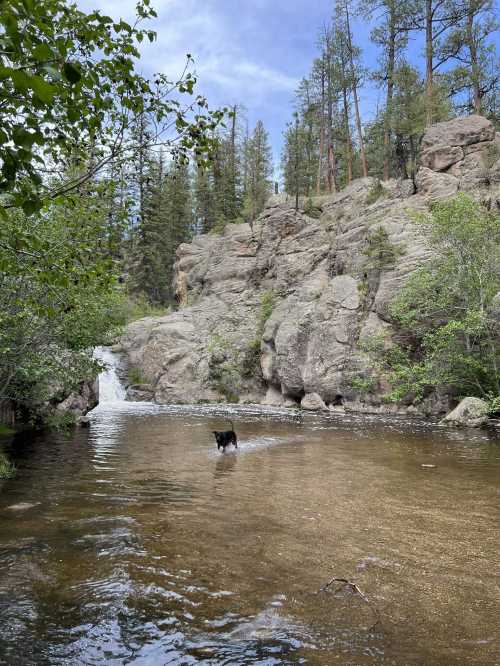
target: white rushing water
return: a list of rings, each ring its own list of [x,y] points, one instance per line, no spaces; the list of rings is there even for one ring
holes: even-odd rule
[[[123,402],[126,397],[126,391],[119,378],[117,370],[118,366],[118,356],[107,348],[101,347],[97,347],[94,352],[95,357],[106,365],[106,369],[98,376],[99,394],[99,404]]]

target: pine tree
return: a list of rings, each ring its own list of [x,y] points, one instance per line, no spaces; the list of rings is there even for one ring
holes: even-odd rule
[[[306,167],[307,161],[306,142],[307,144],[307,129],[301,124],[300,115],[296,112],[294,115],[294,121],[288,124],[284,134],[284,142],[281,165],[284,182],[285,192],[295,198],[295,206],[298,210],[299,197],[305,195],[308,189],[308,176]]]
[[[244,218],[249,221],[253,221],[262,211],[272,190],[273,160],[267,133],[262,122],[259,119],[252,134],[246,142],[244,155],[246,179],[244,197]]]
[[[383,166],[383,179],[387,180],[391,177],[392,165],[392,143],[393,133],[391,124],[392,112],[392,104],[394,92],[396,67],[408,42],[408,4],[406,0],[363,0],[361,4],[361,12],[364,18],[369,18],[376,9],[382,9],[382,22],[371,31],[371,40],[382,49],[379,69],[373,73],[373,79],[386,85],[386,95],[384,119],[383,148],[384,159]]]
[[[441,54],[458,61],[458,65],[445,74],[452,94],[457,97],[457,107],[460,112],[474,112],[480,114],[488,110],[488,97],[498,95],[498,84],[500,76],[498,59],[494,44],[488,42],[488,37],[499,28],[499,23],[495,16],[492,0],[464,0],[464,15],[460,23],[454,25],[441,46]]]

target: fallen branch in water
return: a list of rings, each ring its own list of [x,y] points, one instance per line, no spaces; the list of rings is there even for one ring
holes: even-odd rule
[[[318,594],[327,590],[335,583],[340,583],[341,585],[333,592],[336,593],[343,589],[348,588],[353,594],[357,594],[370,608],[376,621],[374,623],[368,630],[372,630],[380,621],[380,612],[370,601],[357,585],[348,579],[333,577],[331,580],[319,589]]]

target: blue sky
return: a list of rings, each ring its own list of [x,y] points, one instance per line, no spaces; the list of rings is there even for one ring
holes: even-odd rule
[[[142,59],[140,67],[145,74],[161,71],[173,78],[182,71],[186,52],[195,57],[195,68],[199,78],[198,90],[207,97],[212,107],[242,103],[246,107],[250,127],[260,118],[268,130],[276,161],[278,161],[282,142],[282,133],[292,114],[294,92],[300,79],[308,73],[313,59],[317,53],[317,37],[321,28],[330,17],[333,5],[332,0],[151,0],[159,18],[149,22],[158,35],[156,43],[141,45]],[[77,4],[84,10],[99,8],[114,18],[132,19],[136,0],[77,0]],[[367,66],[375,67],[377,59],[377,49],[369,42],[370,26],[367,22],[353,17],[354,42],[363,48],[363,58]],[[383,100],[383,92],[371,85],[361,90],[361,104],[363,120],[370,120]],[[412,58],[420,64],[420,45],[414,42],[411,48]]]

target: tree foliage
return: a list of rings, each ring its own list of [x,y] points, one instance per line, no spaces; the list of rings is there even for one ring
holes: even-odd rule
[[[393,398],[400,399],[409,396],[420,399],[432,390],[442,390],[459,396],[470,395],[482,397],[500,394],[500,324],[495,298],[500,292],[500,217],[497,212],[490,212],[466,195],[459,195],[455,199],[435,204],[430,214],[419,216],[417,222],[422,228],[433,251],[434,259],[414,273],[391,307],[391,314],[401,327],[404,344],[391,348],[384,357],[390,380],[394,387]]]
[[[107,218],[103,203],[101,186],[97,186],[83,195],[76,195],[44,208],[39,214],[28,217],[21,211],[10,212],[0,232],[0,401],[7,400],[32,408],[40,408],[56,396],[64,396],[84,379],[91,378],[97,369],[88,352],[94,345],[110,343],[116,329],[122,322],[114,263],[108,252]],[[24,247],[23,238],[30,236],[30,251],[16,251],[17,242]]]
[[[3,194],[3,207],[22,207],[26,214],[40,210],[44,200],[74,189],[93,176],[114,158],[127,153],[133,121],[139,116],[148,116],[156,130],[142,137],[147,145],[162,143],[182,153],[193,150],[201,160],[210,148],[209,130],[213,130],[222,118],[222,111],[209,112],[205,98],[199,96],[186,105],[181,104],[180,97],[193,94],[196,78],[186,69],[178,80],[171,81],[162,73],[150,81],[137,72],[138,44],[145,39],[155,40],[155,31],[141,27],[144,20],[157,16],[147,0],[140,0],[137,6],[137,19],[134,26],[96,11],[86,13],[64,0],[10,0],[0,5],[0,103],[2,111],[0,134],[1,177],[0,190]],[[63,178],[58,166],[63,162],[80,162],[82,155],[91,157],[86,169],[75,178]],[[44,174],[55,171],[60,177],[59,182],[47,181]]]

